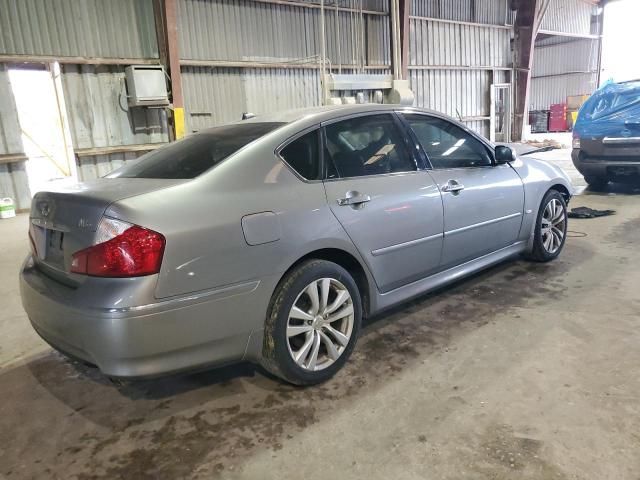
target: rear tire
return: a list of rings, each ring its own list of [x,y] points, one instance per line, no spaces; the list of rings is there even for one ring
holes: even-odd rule
[[[558,257],[564,246],[566,239],[568,217],[566,204],[564,198],[561,193],[556,190],[552,189],[545,194],[539,209],[534,233],[533,246],[532,250],[528,257],[533,261],[542,262],[548,262]]]
[[[605,188],[609,181],[606,177],[592,176],[586,176],[584,177],[586,182],[589,186],[590,187],[595,190],[600,190],[604,188]]]
[[[361,297],[356,284],[349,272],[333,262],[315,259],[307,261],[296,267],[283,278],[274,292],[267,314],[261,363],[266,370],[288,382],[297,385],[311,385],[323,382],[332,377],[346,362],[354,348],[360,328],[362,313]]]

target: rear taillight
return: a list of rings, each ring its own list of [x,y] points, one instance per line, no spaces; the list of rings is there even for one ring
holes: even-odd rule
[[[580,138],[574,131],[572,142],[572,148],[575,149],[580,149],[581,144],[580,139]]]
[[[96,235],[96,244],[73,254],[72,259],[71,271],[75,273],[103,277],[130,277],[154,274],[159,272],[162,260],[165,244],[164,236],[154,231],[114,219],[104,218],[100,222]]]

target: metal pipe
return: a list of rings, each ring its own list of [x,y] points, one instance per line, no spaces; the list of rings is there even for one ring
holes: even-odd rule
[[[321,30],[320,28],[321,44],[320,69],[322,92],[321,104],[323,104],[326,96],[326,87],[325,83],[326,81],[325,77],[326,47],[325,18],[325,5],[324,0],[321,0],[320,4]]]
[[[335,38],[337,50],[338,60],[338,73],[341,74],[342,72],[341,48],[340,33],[340,20],[339,15],[338,4],[337,0],[336,0],[335,5],[335,11],[336,33]]]
[[[363,0],[360,0],[360,29],[361,51],[361,73],[364,73],[364,67],[366,63],[366,58],[365,43],[366,45],[365,36],[364,18],[363,9]]]
[[[290,62],[265,62],[243,61],[209,60],[181,60],[179,64],[183,67],[202,67],[225,68],[263,68],[286,69],[320,69],[320,56],[314,56],[311,61],[298,63]],[[365,65],[365,70],[388,69],[392,66],[388,64],[382,64],[378,65]],[[343,68],[356,70],[359,68],[359,64],[343,64]]]
[[[409,15],[409,18],[414,20],[427,21],[459,25],[479,27],[495,29],[512,30],[514,26],[506,25],[488,24],[473,22],[453,20],[444,19],[432,17],[421,16],[413,15]]]
[[[159,65],[161,61],[157,58],[115,58],[93,57],[79,57],[47,55],[10,55],[0,54],[0,62],[5,63],[13,63],[17,64],[24,63],[38,63],[47,64],[53,62],[57,62],[61,64],[96,65],[123,65],[140,64]]]
[[[312,9],[319,9],[320,7],[318,4],[302,2],[293,0],[249,0],[254,2],[261,3],[283,5],[293,6],[298,7]],[[369,15],[385,16],[388,14],[386,12],[364,9],[362,13]],[[359,13],[359,9],[355,8],[342,7],[338,7],[338,10],[345,12]]]
[[[395,79],[402,79],[401,57],[400,21],[398,0],[390,0],[391,30],[392,42],[391,40],[392,52],[392,56],[393,74]]]
[[[325,21],[325,7],[324,9],[325,4],[324,0],[321,0],[320,4],[321,20],[320,37],[321,35],[321,72],[324,76],[325,71],[326,51],[326,44]]]
[[[477,66],[455,65],[409,65],[408,68],[410,70],[463,70],[467,71],[482,70],[493,70],[506,71],[510,71],[513,69],[510,67],[494,66]]]
[[[394,79],[398,79],[398,62],[399,60],[397,54],[397,42],[399,42],[399,35],[397,35],[397,29],[398,25],[396,19],[396,0],[389,0],[390,6],[390,17],[391,52],[392,73]]]

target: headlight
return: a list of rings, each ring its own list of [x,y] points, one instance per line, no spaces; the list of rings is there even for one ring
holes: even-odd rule
[[[580,149],[581,144],[580,142],[580,138],[578,137],[573,137],[572,144],[572,148],[575,149]]]

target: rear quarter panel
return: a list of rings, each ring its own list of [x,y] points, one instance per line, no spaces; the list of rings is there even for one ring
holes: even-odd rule
[[[156,298],[165,298],[218,288],[257,279],[270,284],[271,292],[284,273],[295,261],[309,252],[322,248],[341,248],[359,257],[353,245],[327,206],[325,192],[321,182],[306,182],[298,178],[273,152],[279,142],[274,140],[245,149],[192,182],[118,202],[109,208],[107,214],[160,232],[168,239],[155,293]],[[248,245],[242,226],[243,216],[271,211],[277,224],[278,240],[256,245]]]

